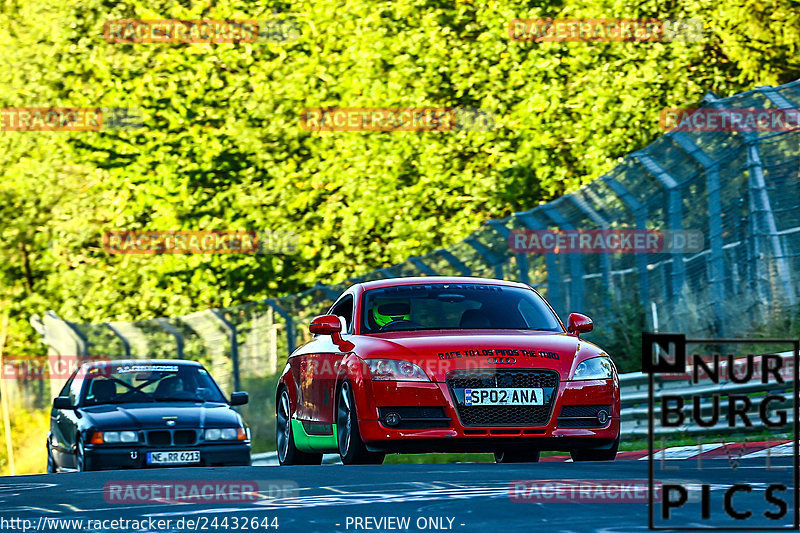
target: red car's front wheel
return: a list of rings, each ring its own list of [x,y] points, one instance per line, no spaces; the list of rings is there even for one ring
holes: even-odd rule
[[[516,450],[512,451],[499,451],[494,453],[495,461],[497,463],[516,463],[539,462],[540,456],[540,451],[536,450],[530,451],[519,451]]]
[[[619,441],[619,436],[609,449],[605,450],[572,450],[570,453],[573,462],[586,461],[613,461],[618,453]]]
[[[356,409],[351,386],[349,382],[345,381],[340,385],[337,404],[337,440],[340,456],[343,464],[382,464],[385,457],[382,453],[369,452],[361,438],[358,423]]]
[[[277,412],[276,439],[278,460],[280,465],[321,465],[322,454],[302,452],[296,448],[291,425],[291,412],[289,395],[287,389],[283,388],[278,399]]]

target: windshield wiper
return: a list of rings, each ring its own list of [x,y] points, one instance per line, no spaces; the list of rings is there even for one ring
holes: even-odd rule
[[[174,397],[173,397],[158,397],[153,400],[158,402],[163,401],[179,401],[200,402],[206,402],[207,400],[199,398]]]
[[[156,400],[149,398],[131,399],[117,399],[101,401],[94,401],[91,403],[87,403],[87,406],[104,405],[118,404],[129,403],[146,403],[153,402]]]

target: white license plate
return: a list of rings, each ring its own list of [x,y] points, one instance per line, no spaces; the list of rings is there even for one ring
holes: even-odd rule
[[[147,464],[185,464],[200,463],[200,452],[195,450],[196,451],[179,451],[157,452],[147,452]]]
[[[464,405],[468,406],[487,405],[544,405],[543,388],[481,388],[479,389],[465,389],[465,398]]]

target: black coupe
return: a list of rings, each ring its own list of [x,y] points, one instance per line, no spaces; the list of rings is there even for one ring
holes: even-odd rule
[[[50,429],[47,440],[47,472],[177,466],[250,465],[250,430],[232,406],[248,403],[247,392],[233,392],[229,402],[206,369],[197,362],[178,360],[125,360],[119,361],[85,363],[74,372],[53,402]]]

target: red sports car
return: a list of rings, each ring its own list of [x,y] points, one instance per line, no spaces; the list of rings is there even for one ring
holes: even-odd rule
[[[620,391],[615,364],[601,348],[578,337],[594,327],[590,318],[573,312],[566,329],[548,303],[527,284],[490,279],[462,277],[423,277],[387,279],[353,285],[336,300],[328,314],[314,318],[309,327],[315,338],[291,354],[278,384],[276,397],[278,458],[282,465],[320,464],[322,453],[339,453],[344,464],[380,464],[387,453],[410,453],[471,451],[494,452],[496,462],[536,462],[542,450],[569,451],[574,461],[615,459],[620,433]]]

